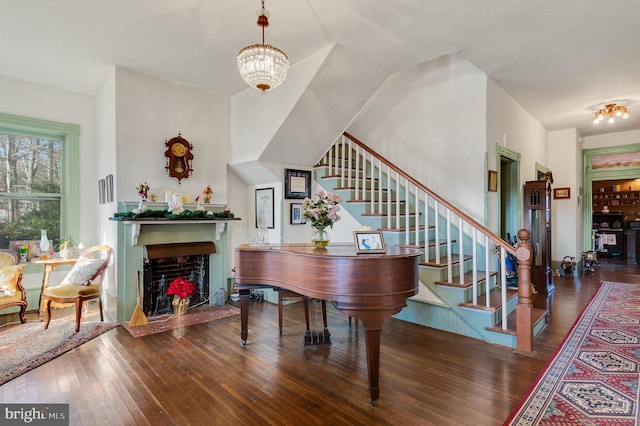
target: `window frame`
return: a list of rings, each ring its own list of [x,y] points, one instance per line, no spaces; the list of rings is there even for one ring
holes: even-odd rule
[[[50,236],[50,238],[63,237],[72,235],[79,240],[80,203],[79,199],[80,183],[80,161],[79,142],[80,126],[75,124],[57,122],[46,120],[15,115],[0,113],[0,131],[5,131],[22,134],[29,136],[54,136],[61,139],[61,175],[60,198],[60,236]],[[33,268],[27,267],[27,272]]]

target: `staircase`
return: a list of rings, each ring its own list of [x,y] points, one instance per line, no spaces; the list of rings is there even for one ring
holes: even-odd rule
[[[509,244],[359,141],[345,132],[315,165],[315,178],[322,187],[343,197],[342,207],[363,225],[382,232],[386,244],[417,248],[421,250],[418,294],[407,301],[407,307],[395,316],[400,319],[447,331],[480,339],[493,344],[516,348],[515,308],[518,302],[517,288],[508,288],[505,260],[508,253],[515,254],[515,249]],[[544,310],[532,309],[533,337],[544,327]]]

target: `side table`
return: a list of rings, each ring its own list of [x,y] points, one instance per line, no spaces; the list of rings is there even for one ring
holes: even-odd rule
[[[44,270],[41,289],[39,300],[39,320],[43,322],[43,315],[44,313],[42,303],[44,289],[48,286],[50,274],[59,266],[66,265],[71,265],[76,264],[77,258],[49,258],[51,259],[36,260],[35,263],[44,265]]]

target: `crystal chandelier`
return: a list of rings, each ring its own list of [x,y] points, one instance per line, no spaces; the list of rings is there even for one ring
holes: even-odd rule
[[[240,74],[249,86],[254,87],[264,92],[277,88],[284,81],[289,65],[288,57],[283,51],[273,46],[264,43],[264,35],[265,27],[269,26],[268,18],[270,15],[264,6],[264,0],[261,0],[262,7],[256,12],[258,16],[257,25],[262,28],[262,44],[256,44],[247,46],[240,50],[238,54],[238,67]]]
[[[603,108],[594,113],[594,124],[597,124],[604,119],[608,117],[608,123],[615,123],[615,117],[619,117],[626,118],[629,116],[627,107],[613,103],[605,104]]]

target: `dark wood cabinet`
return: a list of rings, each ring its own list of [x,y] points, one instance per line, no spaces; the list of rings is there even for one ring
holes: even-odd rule
[[[611,256],[621,256],[625,255],[624,246],[624,232],[623,228],[624,220],[624,215],[621,213],[594,213],[592,217],[592,221],[594,233],[594,242],[596,251],[602,255]]]
[[[527,181],[525,185],[524,198],[527,226],[531,234],[530,242],[533,250],[533,256],[531,268],[531,276],[533,285],[538,292],[545,293],[553,292],[554,287],[551,263],[551,180],[539,180],[537,181]]]

